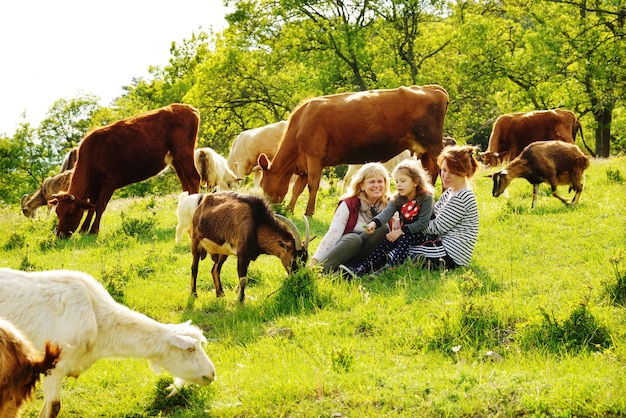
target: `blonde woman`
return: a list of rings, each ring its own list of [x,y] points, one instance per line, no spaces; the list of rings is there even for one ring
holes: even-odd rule
[[[363,259],[383,241],[389,229],[387,225],[378,229],[372,234],[365,233],[364,226],[368,225],[387,205],[390,199],[389,176],[387,169],[381,163],[367,163],[362,166],[353,177],[347,192],[340,200],[327,233],[321,241],[317,250],[311,260],[311,265],[320,264],[326,272],[333,271],[341,264],[357,262]]]
[[[367,273],[376,271],[386,266],[394,266],[405,262],[409,256],[409,246],[421,243],[423,239],[422,231],[428,226],[433,209],[434,200],[433,198],[434,190],[429,177],[418,160],[408,159],[397,164],[392,174],[396,184],[397,193],[384,210],[365,227],[365,233],[372,234],[389,222],[396,213],[400,216],[398,226],[386,234],[386,239],[361,262],[350,265],[340,265],[339,268],[353,277],[362,276]]]

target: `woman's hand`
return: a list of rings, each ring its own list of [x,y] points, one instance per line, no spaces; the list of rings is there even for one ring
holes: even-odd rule
[[[396,229],[386,234],[386,236],[387,240],[391,242],[395,242],[400,236],[404,234],[402,230],[400,229]]]
[[[376,223],[372,221],[372,222],[368,223],[370,224],[364,225],[364,230],[366,233],[371,234],[375,231],[376,227]]]

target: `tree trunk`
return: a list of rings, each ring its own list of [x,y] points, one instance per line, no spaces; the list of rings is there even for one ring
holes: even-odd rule
[[[613,105],[607,105],[604,106],[593,111],[593,115],[596,122],[595,138],[596,138],[595,152],[596,156],[604,158],[609,157],[610,151],[610,137],[612,117]]]

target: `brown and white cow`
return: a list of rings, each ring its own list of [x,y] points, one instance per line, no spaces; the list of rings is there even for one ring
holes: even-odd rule
[[[489,140],[487,151],[480,154],[485,165],[492,166],[499,164],[505,161],[513,161],[525,147],[531,143],[539,141],[556,140],[568,143],[574,143],[578,130],[583,137],[581,125],[572,111],[560,109],[540,110],[528,112],[521,112],[506,114],[499,116],[494,123]]]
[[[291,114],[286,131],[272,162],[263,153],[259,158],[259,164],[263,171],[261,187],[274,203],[282,202],[287,192],[290,178],[294,173],[300,176],[293,186],[289,207],[293,212],[297,199],[308,183],[309,199],[305,215],[313,215],[323,167],[344,164],[359,164],[369,161],[385,161],[407,149],[420,156],[422,163],[435,181],[438,173],[436,158],[442,149],[444,119],[449,100],[447,92],[439,85],[427,85],[339,94],[319,97],[304,102]]]
[[[182,104],[171,105],[116,122],[88,133],[79,145],[78,158],[68,191],[57,195],[53,203],[58,204],[56,210],[59,220],[56,235],[60,237],[69,237],[77,230],[86,209],[88,212],[80,231],[98,234],[101,217],[114,191],[126,185],[144,180],[157,174],[168,165],[172,165],[180,180],[183,190],[193,194],[198,192],[200,178],[194,164],[194,154],[199,124],[199,111],[191,106]]]

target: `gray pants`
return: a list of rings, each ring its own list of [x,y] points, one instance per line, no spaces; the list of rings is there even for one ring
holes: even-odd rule
[[[385,240],[385,236],[389,231],[388,225],[385,225],[377,229],[370,235],[365,232],[359,233],[350,233],[343,235],[337,243],[328,254],[325,260],[321,260],[319,264],[323,267],[324,272],[335,271],[340,264],[351,264],[360,262],[364,259]]]

